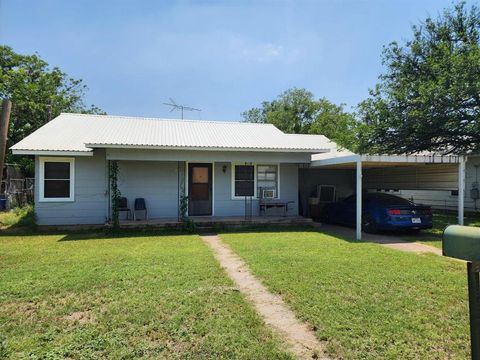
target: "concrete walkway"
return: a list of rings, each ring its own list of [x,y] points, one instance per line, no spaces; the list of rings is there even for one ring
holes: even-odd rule
[[[394,234],[372,234],[362,233],[362,241],[376,243],[386,247],[407,252],[422,253],[431,253],[442,256],[442,250],[435,247],[419,243],[406,241]],[[317,224],[316,228],[317,228],[324,233],[341,236],[355,240],[355,230],[347,227],[328,224]]]
[[[315,336],[313,331],[309,325],[300,321],[279,296],[270,293],[267,289],[250,271],[245,262],[232,251],[229,246],[222,242],[217,235],[205,235],[201,238],[213,251],[216,258],[222,267],[240,290],[252,304],[258,314],[262,317],[266,324],[272,328],[284,339],[292,353],[299,359],[330,359],[325,355],[323,345]]]

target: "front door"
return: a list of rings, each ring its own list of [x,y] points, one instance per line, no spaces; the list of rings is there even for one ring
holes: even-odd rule
[[[190,216],[208,216],[212,215],[212,164],[198,163],[190,163],[188,166],[188,183],[189,205],[188,212]]]

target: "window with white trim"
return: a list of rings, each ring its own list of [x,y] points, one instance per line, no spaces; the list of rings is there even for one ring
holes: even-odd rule
[[[278,185],[278,165],[275,164],[263,165],[258,164],[257,167],[257,197],[260,198],[279,198]]]
[[[255,170],[254,165],[234,165],[234,197],[254,196],[255,186],[255,176],[254,178]]]
[[[39,195],[40,201],[74,201],[74,158],[40,158]]]

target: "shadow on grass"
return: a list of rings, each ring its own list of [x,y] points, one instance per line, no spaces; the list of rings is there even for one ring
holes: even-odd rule
[[[0,231],[0,235],[23,236],[60,236],[59,242],[105,240],[120,239],[136,237],[150,237],[173,236],[179,236],[196,234],[201,235],[208,233],[271,233],[304,232],[320,233],[336,237],[341,240],[353,243],[363,243],[356,240],[354,230],[335,225],[333,230],[327,225],[325,229],[308,224],[278,225],[259,224],[245,225],[240,225],[236,227],[221,225],[222,224],[205,229],[197,228],[193,231],[175,227],[167,228],[146,227],[141,229],[137,228],[124,228],[114,231],[110,228],[86,229],[77,230],[71,229],[66,230],[59,228],[38,229],[33,220],[30,214],[26,219]]]
[[[32,205],[28,205],[26,206],[12,209],[12,210],[0,213],[0,235],[14,235],[33,234],[37,232],[36,218],[35,216],[34,209]]]
[[[72,241],[95,240],[99,240],[116,239],[134,237],[171,236],[194,235],[201,235],[209,233],[240,233],[263,232],[267,233],[290,232],[294,231],[301,232],[317,232],[312,226],[285,226],[279,227],[260,225],[253,225],[251,226],[244,226],[237,228],[231,228],[220,226],[213,227],[206,229],[198,229],[198,231],[187,231],[180,228],[170,228],[160,229],[156,228],[134,229],[120,229],[115,232],[111,230],[104,230],[92,231],[92,230],[61,232],[51,232],[48,234],[60,234],[65,235],[59,241]]]
[[[216,231],[209,231],[210,233],[214,232],[221,233],[242,233],[246,234],[253,233],[263,233],[267,234],[287,232],[296,232],[303,233],[307,232],[323,234],[337,238],[346,242],[358,244],[368,243],[368,241],[357,241],[355,237],[355,233],[351,228],[334,225],[324,225],[318,226],[306,224],[300,225],[286,225],[278,226],[261,225],[243,226],[240,228],[217,228]]]
[[[103,229],[96,231],[88,230],[50,233],[51,234],[60,234],[65,236],[58,240],[59,242],[76,241],[106,240],[138,237],[173,236],[192,235],[192,232],[183,231],[182,229],[150,229],[122,229],[115,231],[108,229]]]

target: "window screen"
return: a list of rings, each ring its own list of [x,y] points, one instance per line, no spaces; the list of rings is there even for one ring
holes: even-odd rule
[[[44,162],[44,198],[70,198],[70,166],[71,166],[70,162]]]
[[[321,203],[325,203],[334,202],[335,200],[335,188],[336,187],[332,186],[319,185],[318,188],[318,194],[319,200]]]
[[[235,196],[254,196],[254,165],[235,165],[234,176],[235,176],[234,180],[235,190]]]
[[[275,190],[275,197],[278,197],[278,165],[257,165],[257,197],[263,197],[263,190]]]

